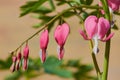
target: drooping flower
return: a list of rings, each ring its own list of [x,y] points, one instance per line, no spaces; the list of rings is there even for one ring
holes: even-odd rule
[[[19,52],[17,56],[16,68],[16,70],[19,70],[20,66],[21,58],[21,52]]]
[[[114,17],[114,13],[112,12],[117,11],[118,11],[120,7],[120,0],[107,0],[110,13],[110,17],[111,21],[110,23],[112,28],[114,26],[115,18]],[[105,13],[103,9],[100,9],[101,12],[104,16]],[[102,3],[100,2],[99,1],[99,6],[102,7]]]
[[[40,57],[42,62],[44,63],[46,59],[46,54],[47,56],[46,51],[48,45],[49,39],[49,37],[48,30],[44,30],[41,34],[40,39],[40,50],[41,48],[40,53]]]
[[[13,72],[15,71],[15,67],[17,59],[16,55],[15,57],[14,55],[12,58],[12,64],[10,68],[10,71]]]
[[[82,35],[85,40],[89,40],[93,39],[94,41],[94,45],[95,43],[93,50],[93,51],[95,54],[98,53],[98,39],[104,42],[109,40],[113,35],[113,33],[109,34],[104,40],[104,38],[110,28],[110,24],[108,20],[102,17],[98,18],[95,16],[91,16],[87,17],[84,24],[86,33],[88,34],[86,35],[81,29],[80,32],[81,36]]]
[[[115,11],[119,10],[120,4],[120,0],[108,0],[108,4],[110,8],[114,11]]]
[[[28,66],[28,60],[29,52],[29,48],[27,44],[26,45],[23,51],[23,70],[27,70]]]
[[[55,31],[54,36],[56,41],[58,45],[58,55],[60,61],[63,57],[64,53],[64,45],[68,36],[70,31],[69,26],[67,23],[63,23],[62,25],[58,25]]]

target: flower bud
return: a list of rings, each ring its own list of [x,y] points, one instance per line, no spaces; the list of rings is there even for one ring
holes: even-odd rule
[[[17,59],[16,55],[15,57],[14,55],[12,58],[12,64],[10,68],[10,71],[13,72],[15,71],[15,67]]]

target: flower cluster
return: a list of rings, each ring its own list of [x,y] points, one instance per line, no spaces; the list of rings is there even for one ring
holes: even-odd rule
[[[63,57],[64,53],[64,46],[67,38],[69,34],[70,28],[69,30],[69,25],[67,23],[63,23],[63,24],[57,26],[57,28],[55,30],[54,35],[55,41],[56,41],[58,45],[58,50],[57,48],[58,53],[58,57],[60,61]],[[14,55],[12,57],[12,64],[10,68],[11,72],[14,72],[15,70],[19,70],[21,65],[21,61],[22,62],[22,66],[23,70],[27,70],[28,66],[28,62],[29,50],[28,44],[27,43],[23,50],[23,54],[21,54],[21,50],[17,55],[18,56]],[[47,54],[46,51],[49,41],[49,34],[47,29],[46,29],[41,33],[39,42],[40,44],[40,58],[42,63],[44,63],[46,59]]]
[[[54,37],[58,45],[58,51],[57,49],[58,53],[58,57],[60,61],[63,57],[64,53],[64,45],[69,34],[70,29],[69,31],[69,25],[67,23],[63,23],[63,24],[57,26],[57,27],[54,33]],[[49,39],[48,30],[44,30],[41,34],[40,39],[40,49],[41,47],[40,53],[40,57],[42,62],[45,62],[46,58],[46,50],[48,45]]]
[[[23,51],[23,54],[21,54],[21,50],[17,55],[18,56],[13,56],[12,58],[12,62],[13,62],[10,68],[11,72],[14,72],[15,70],[19,70],[21,65],[21,61],[22,63],[22,66],[23,70],[26,70],[28,66],[28,62],[29,48],[27,44],[26,45]],[[24,62],[22,62],[22,61],[23,61]]]

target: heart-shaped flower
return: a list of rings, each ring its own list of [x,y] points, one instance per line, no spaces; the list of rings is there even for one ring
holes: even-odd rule
[[[29,52],[29,48],[27,44],[26,45],[23,51],[23,70],[26,70],[28,67],[28,60]]]
[[[48,30],[44,30],[41,34],[40,39],[40,50],[41,48],[40,53],[40,57],[42,62],[45,62],[46,58],[46,50],[48,45],[49,39]]]
[[[69,34],[70,30],[69,25],[66,23],[61,24],[63,25],[58,25],[55,31],[54,36],[56,41],[58,45],[58,55],[60,61],[63,57],[64,53],[64,45]]]
[[[108,0],[108,4],[110,8],[114,11],[119,10],[120,4],[120,0]]]
[[[98,18],[95,16],[91,16],[87,17],[84,24],[86,33],[87,33],[87,35],[83,32],[85,31],[80,30],[80,34],[82,35],[85,40],[89,40],[93,39],[95,42],[95,44],[93,50],[95,54],[98,52],[98,47],[97,49],[98,45],[98,39],[104,42],[109,40],[113,35],[114,33],[109,34],[104,40],[104,38],[110,28],[110,24],[108,20],[102,17]]]

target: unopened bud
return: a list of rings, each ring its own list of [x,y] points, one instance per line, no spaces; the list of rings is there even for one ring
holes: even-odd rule
[[[15,71],[15,67],[17,58],[18,57],[14,56],[12,58],[12,64],[10,68],[10,71],[13,72]]]

